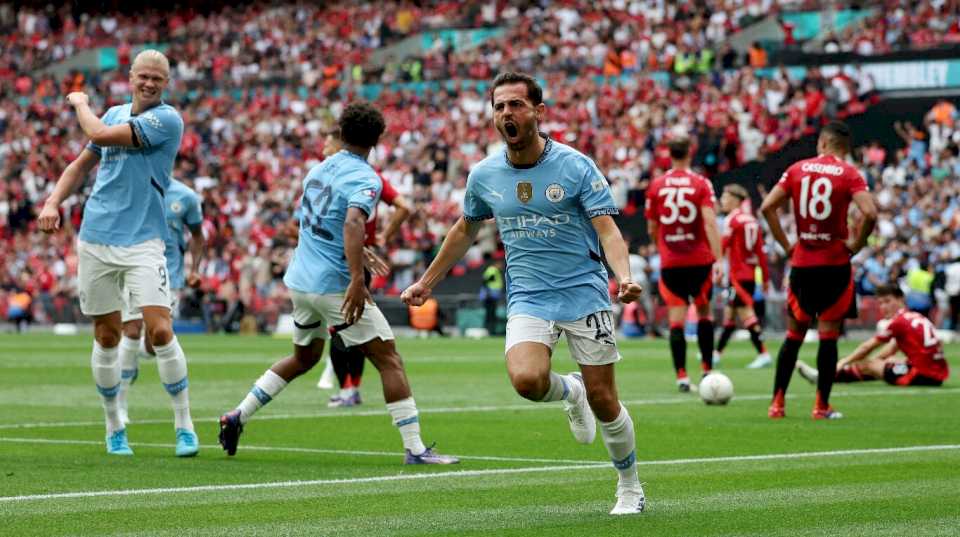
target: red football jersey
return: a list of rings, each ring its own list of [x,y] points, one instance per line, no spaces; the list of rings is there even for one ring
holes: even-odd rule
[[[762,272],[764,282],[768,282],[768,264],[763,248],[763,237],[761,228],[756,218],[752,215],[737,208],[728,215],[725,222],[723,234],[723,250],[727,255],[729,264],[730,280],[742,281],[747,280],[752,282],[755,278],[755,269],[759,266]]]
[[[876,338],[884,343],[895,338],[898,348],[907,356],[907,363],[925,376],[942,381],[946,380],[949,374],[949,369],[944,356],[941,343],[937,337],[935,328],[929,319],[918,313],[902,309],[891,319],[878,322]]]
[[[657,240],[657,245],[661,258],[661,267],[665,268],[704,265],[712,264],[716,259],[711,251],[704,227],[702,208],[715,208],[715,198],[712,185],[707,178],[686,170],[671,170],[652,181],[646,192],[646,202],[645,215],[647,219],[656,221],[659,225]]]
[[[365,228],[365,246],[374,246],[376,242],[377,218],[377,208],[375,205],[372,217],[367,220]],[[382,175],[378,174],[382,183],[382,188],[380,201],[389,205],[392,205],[398,194],[394,187]]]
[[[791,264],[795,267],[843,265],[849,263],[850,254],[844,242],[848,238],[847,219],[849,205],[855,193],[867,190],[866,182],[856,168],[835,156],[822,155],[795,163],[783,175],[778,184],[790,197],[797,226],[798,242],[792,253]]]

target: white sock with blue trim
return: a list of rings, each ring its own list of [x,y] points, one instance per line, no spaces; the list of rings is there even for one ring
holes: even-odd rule
[[[242,402],[237,407],[240,411],[240,419],[241,423],[246,423],[253,414],[263,406],[270,402],[276,396],[286,387],[287,383],[284,379],[269,369],[254,383],[254,385]]]
[[[128,393],[131,386],[138,377],[138,365],[139,357],[140,339],[132,339],[123,335],[119,344],[118,353],[121,369],[121,387],[117,399],[120,413],[122,418],[126,416],[128,412]]]
[[[636,443],[634,426],[631,418],[626,408],[621,403],[619,416],[611,422],[599,422],[604,443],[610,456],[611,460],[619,475],[619,481],[618,490],[625,488],[639,488],[640,485],[636,465]]]
[[[545,402],[559,401],[561,400],[578,401],[580,397],[584,395],[583,385],[580,382],[569,375],[561,375],[552,371],[550,373],[550,385],[545,395],[540,401]]]
[[[117,395],[121,386],[121,371],[117,348],[104,348],[98,342],[94,341],[91,362],[92,373],[96,388],[100,395],[105,415],[106,431],[108,435],[124,428],[118,410]]]
[[[159,376],[164,387],[171,396],[175,419],[175,428],[195,431],[190,413],[186,358],[175,335],[167,345],[154,346]]]
[[[413,396],[408,398],[386,404],[387,409],[399,431],[401,435],[404,448],[408,450],[415,455],[422,454],[426,449],[420,435],[420,427],[418,413]]]

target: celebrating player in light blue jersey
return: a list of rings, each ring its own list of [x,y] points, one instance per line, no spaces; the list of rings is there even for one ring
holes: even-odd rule
[[[125,428],[120,417],[117,398],[121,382],[121,367],[117,348],[120,340],[123,284],[127,287],[131,307],[142,312],[148,336],[156,352],[160,378],[171,397],[174,410],[177,457],[197,455],[199,446],[190,415],[186,359],[172,331],[170,283],[164,256],[164,241],[167,235],[163,204],[183,132],[183,122],[177,110],[161,101],[162,93],[169,80],[169,62],[163,54],[154,50],[146,50],[137,55],[131,68],[129,81],[133,91],[132,103],[111,107],[100,120],[90,109],[88,95],[78,92],[70,93],[66,99],[75,109],[79,123],[91,142],[64,171],[39,215],[39,228],[47,233],[56,230],[60,223],[59,206],[83,181],[92,168],[99,163],[95,184],[85,205],[78,243],[80,304],[83,313],[94,319],[95,340],[91,360],[94,379],[105,411],[108,454],[132,455]]]
[[[629,303],[639,298],[642,289],[631,280],[626,246],[612,217],[617,211],[607,181],[590,158],[539,133],[538,126],[545,113],[541,88],[530,75],[506,72],[495,79],[491,96],[495,125],[508,147],[505,152],[488,156],[470,171],[464,203],[464,215],[450,230],[438,254],[421,279],[401,294],[406,304],[421,305],[433,288],[472,245],[484,220],[495,219],[506,251],[508,309],[506,360],[509,377],[518,394],[535,402],[563,401],[576,441],[592,444],[597,431],[591,408],[600,421],[603,440],[619,475],[616,504],[611,515],[642,513],[645,501],[636,466],[634,427],[626,408],[619,403],[612,365],[619,360],[602,253],[619,281],[619,300]],[[572,356],[580,366],[580,372],[562,376],[551,370],[551,356],[561,333],[565,332]]]
[[[200,283],[199,267],[203,254],[204,239],[202,229],[202,200],[188,185],[172,178],[164,199],[165,213],[168,230],[164,251],[171,292],[171,310],[176,316],[179,305],[179,292],[185,285],[196,286]],[[156,353],[149,341],[141,338],[142,328],[142,314],[138,310],[129,307],[129,293],[125,287],[124,292],[125,306],[122,311],[122,334],[119,346],[119,358],[121,365],[121,386],[118,398],[120,418],[125,425],[129,424],[128,403],[129,389],[138,376],[140,355],[148,359]],[[189,229],[191,237],[189,248],[192,258],[190,275],[184,276],[185,253],[187,249],[185,238],[185,228]]]
[[[382,188],[381,180],[366,159],[386,127],[382,114],[370,104],[358,102],[347,105],[338,121],[344,148],[310,170],[303,183],[298,245],[283,281],[291,293],[295,326],[293,355],[278,361],[257,380],[247,396],[237,407],[220,418],[220,443],[229,456],[235,455],[243,426],[257,410],[271,401],[294,379],[307,372],[319,361],[330,330],[336,331],[348,347],[358,346],[379,371],[387,408],[400,433],[405,450],[404,464],[450,464],[460,462],[456,458],[438,454],[422,442],[417,408],[411,392],[401,358],[396,350],[392,331],[381,311],[372,301],[364,280],[363,253],[366,220],[372,216]]]

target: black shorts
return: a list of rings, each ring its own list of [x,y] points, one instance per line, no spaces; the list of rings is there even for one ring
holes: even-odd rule
[[[941,386],[944,381],[924,375],[907,363],[886,363],[884,369],[884,380],[889,384],[899,386]]]
[[[668,307],[685,306],[691,303],[698,305],[704,305],[709,303],[712,290],[712,264],[698,266],[662,268],[659,288],[661,296]]]
[[[733,280],[728,291],[728,305],[734,308],[745,307],[753,308],[754,304],[753,296],[756,288],[756,282],[753,280]]]
[[[793,317],[803,323],[808,323],[815,318],[825,321],[838,322],[846,318],[856,318],[857,312],[853,288],[852,270],[849,264],[833,266],[796,267],[791,270],[788,294],[788,304]]]

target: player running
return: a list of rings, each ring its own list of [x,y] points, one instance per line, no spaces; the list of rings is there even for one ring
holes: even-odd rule
[[[164,254],[172,294],[171,311],[175,317],[179,309],[180,292],[186,284],[194,288],[200,284],[199,267],[203,255],[204,241],[202,229],[202,200],[191,188],[179,180],[172,179],[164,199],[165,215],[168,229]],[[121,386],[118,396],[118,404],[121,421],[129,425],[128,400],[129,389],[138,377],[140,357],[151,358],[156,354],[148,340],[141,340],[142,328],[142,313],[125,306],[121,313],[122,323],[122,334],[118,352],[121,366]],[[185,227],[190,233],[189,249],[192,259],[189,275],[184,276],[185,253],[187,249],[185,238]],[[129,302],[126,287],[124,293],[125,303]]]
[[[850,130],[843,122],[833,121],[822,128],[817,144],[819,156],[798,162],[789,167],[764,201],[761,209],[774,237],[790,258],[791,269],[789,277],[787,335],[778,355],[773,399],[768,411],[769,417],[776,419],[785,417],[785,396],[807,328],[814,319],[818,320],[819,344],[817,359],[818,378],[816,399],[812,414],[813,419],[835,419],[843,417],[828,404],[838,357],[837,342],[841,321],[855,308],[852,272],[850,258],[864,246],[875,224],[877,212],[874,201],[861,174],[844,160],[850,150],[852,142]],[[797,243],[791,243],[781,225],[777,210],[790,199],[798,233]],[[847,228],[848,208],[852,200],[862,214],[856,237],[850,237]]]
[[[338,333],[332,333],[328,364],[332,366],[341,389],[331,397],[327,407],[349,407],[361,404],[362,400],[359,390],[365,363],[365,356],[358,346],[347,347]],[[402,224],[411,213],[409,204],[384,177],[378,174],[382,183],[380,202],[393,206],[394,210],[382,235],[377,235],[377,205],[373,210],[373,215],[366,222],[364,243],[367,256],[376,256],[376,262],[385,265],[371,249],[385,247],[400,230]],[[323,153],[326,159],[343,149],[343,142],[338,130],[328,134],[324,144]],[[370,273],[368,270],[365,274],[366,281],[369,286]]]
[[[171,397],[175,416],[176,456],[196,456],[199,446],[190,415],[186,358],[172,330],[170,283],[164,256],[164,241],[167,236],[164,201],[183,131],[183,122],[177,110],[162,101],[162,93],[169,80],[169,60],[157,50],[146,50],[137,55],[130,70],[130,84],[133,90],[132,103],[111,107],[101,119],[92,112],[87,94],[75,91],[67,96],[90,143],[62,174],[39,216],[39,228],[49,234],[60,225],[59,205],[76,189],[95,165],[100,164],[92,191],[85,205],[78,241],[78,272],[81,312],[93,318],[95,339],[91,361],[93,376],[105,412],[107,453],[132,456],[117,399],[121,381],[121,366],[117,348],[121,338],[124,284],[129,295],[129,308],[141,311],[148,338],[156,353],[160,378]]]
[[[595,412],[609,454],[618,473],[617,502],[610,514],[619,515],[641,513],[646,500],[637,475],[634,426],[626,408],[619,401],[614,376],[614,364],[621,359],[616,345],[603,253],[619,281],[619,298],[626,303],[638,299],[642,288],[631,280],[626,246],[611,215],[618,213],[607,182],[592,160],[575,150],[541,135],[537,129],[545,114],[542,91],[536,80],[526,74],[503,73],[493,81],[491,97],[495,126],[508,147],[505,152],[491,155],[476,165],[469,174],[464,203],[464,214],[448,233],[437,256],[420,279],[403,292],[402,300],[417,307],[426,301],[434,287],[473,244],[484,220],[495,219],[506,250],[508,314],[505,355],[508,375],[518,395],[536,402],[562,401],[576,441],[591,444],[596,436]],[[565,332],[572,358],[579,364],[580,372],[562,376],[551,370],[551,356],[561,334]]]
[[[363,253],[365,223],[380,197],[382,183],[366,159],[385,128],[383,115],[369,103],[356,102],[346,106],[338,122],[345,148],[311,169],[304,180],[298,245],[283,281],[291,293],[295,326],[293,355],[278,361],[260,377],[237,408],[221,416],[219,441],[229,456],[235,455],[244,424],[263,406],[275,398],[291,381],[312,369],[320,359],[329,327],[335,328],[346,346],[359,346],[380,372],[386,406],[400,433],[405,450],[404,464],[452,464],[460,461],[454,457],[439,455],[421,441],[418,411],[409,386],[401,358],[396,350],[392,330],[380,310],[372,301],[364,280]]]
[[[889,384],[899,386],[940,386],[949,377],[949,368],[934,326],[929,319],[918,313],[907,310],[902,290],[896,285],[888,284],[877,287],[876,294],[883,319],[878,323],[876,335],[858,346],[856,350],[838,363],[835,378],[836,382],[857,382],[883,379]],[[812,383],[818,383],[818,370],[798,360],[797,370],[800,375]],[[893,358],[899,350],[906,356],[906,360]],[[878,348],[882,349],[871,358],[871,353]]]
[[[698,317],[697,336],[703,375],[711,372],[714,347],[714,325],[710,308],[713,281],[716,277],[714,264],[721,256],[721,240],[716,218],[714,190],[709,180],[691,171],[691,143],[688,138],[678,137],[668,143],[672,166],[665,174],[653,180],[647,190],[645,214],[649,236],[655,238],[661,258],[660,294],[667,306],[670,330],[669,341],[678,387],[681,392],[689,392],[691,388],[686,368],[686,342],[684,334],[684,323],[689,305],[693,303]]]
[[[718,362],[734,330],[737,317],[748,332],[758,355],[746,368],[752,369],[767,367],[773,363],[763,341],[762,327],[754,309],[753,295],[756,290],[756,269],[760,268],[764,288],[769,281],[768,263],[763,247],[764,242],[759,223],[751,213],[744,209],[744,204],[749,202],[749,196],[745,188],[735,183],[725,186],[720,200],[721,208],[727,215],[723,231],[722,248],[728,259],[729,300],[723,311],[723,328],[714,357],[714,363]]]

